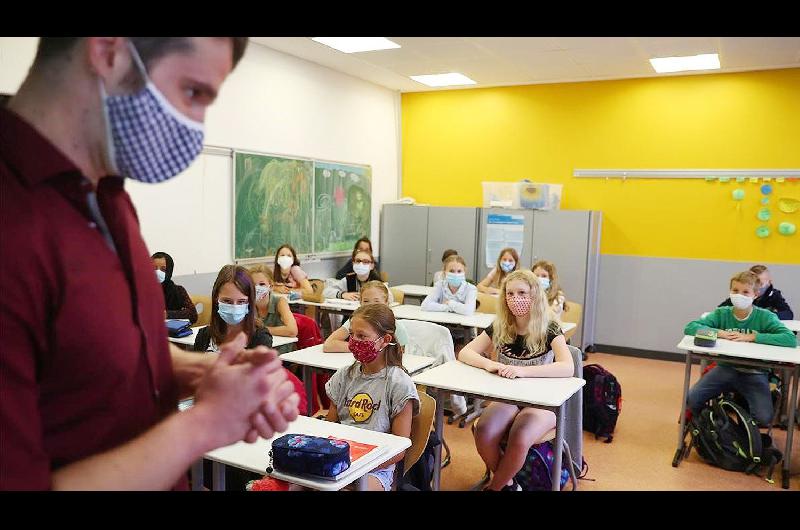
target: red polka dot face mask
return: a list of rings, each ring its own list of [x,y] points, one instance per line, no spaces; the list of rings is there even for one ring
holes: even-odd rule
[[[373,341],[365,340],[359,340],[351,335],[348,341],[348,348],[355,358],[358,361],[362,363],[367,364],[375,360],[378,356],[381,350],[376,348],[375,343],[379,338]]]
[[[513,315],[519,317],[529,314],[532,303],[531,297],[526,296],[508,296],[506,299],[507,306]]]

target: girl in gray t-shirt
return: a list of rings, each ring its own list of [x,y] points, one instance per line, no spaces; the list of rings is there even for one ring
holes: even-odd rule
[[[353,365],[338,370],[327,383],[325,388],[331,402],[326,419],[348,425],[410,438],[412,417],[419,413],[419,397],[415,386],[402,365],[402,346],[397,345],[395,316],[387,305],[373,304],[361,307],[353,314],[348,345],[356,360]],[[369,489],[382,491],[391,489],[395,464],[406,456],[404,451],[368,474]]]

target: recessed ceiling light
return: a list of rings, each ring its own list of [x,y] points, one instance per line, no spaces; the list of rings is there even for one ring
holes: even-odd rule
[[[460,73],[451,72],[453,73],[410,76],[411,79],[420,83],[433,87],[465,85],[476,84],[475,81]]]
[[[649,60],[657,73],[665,73],[682,71],[720,69],[720,66],[718,54],[714,53],[712,54],[705,54],[690,56],[675,57],[653,58]]]
[[[351,53],[389,49],[400,48],[400,45],[383,37],[317,37],[311,39],[320,43],[345,53]]]

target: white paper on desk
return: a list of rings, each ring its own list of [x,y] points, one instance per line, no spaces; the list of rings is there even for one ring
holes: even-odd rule
[[[333,305],[350,306],[356,307],[361,304],[357,301],[348,300],[342,299],[325,299],[325,303]]]
[[[524,215],[500,214],[489,214],[487,220],[487,227],[485,259],[487,267],[494,267],[500,252],[505,248],[509,247],[514,248],[520,256],[523,250],[524,242]]]

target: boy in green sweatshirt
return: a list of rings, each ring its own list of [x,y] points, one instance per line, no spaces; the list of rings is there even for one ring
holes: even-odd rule
[[[708,327],[718,330],[718,338],[738,341],[789,347],[797,347],[797,340],[794,334],[780,322],[775,314],[767,310],[752,305],[759,287],[758,277],[750,270],[732,276],[730,283],[730,298],[732,306],[719,307],[701,319],[690,322],[684,329],[685,335],[694,335],[699,328]],[[693,415],[698,415],[707,401],[725,392],[736,391],[746,399],[752,416],[759,424],[766,425],[772,420],[773,408],[768,379],[768,370],[759,368],[737,367],[724,362],[718,362],[716,367],[703,376],[689,391],[688,403]]]

